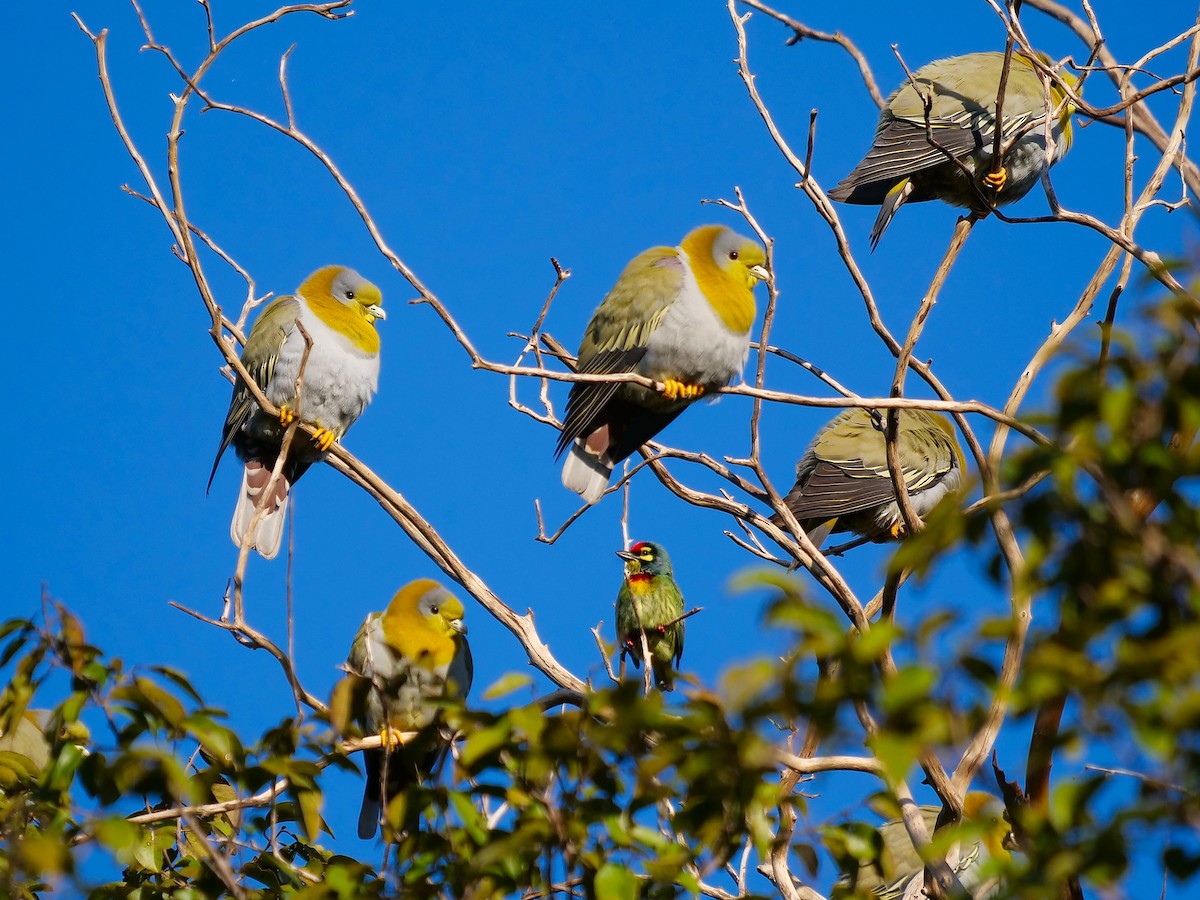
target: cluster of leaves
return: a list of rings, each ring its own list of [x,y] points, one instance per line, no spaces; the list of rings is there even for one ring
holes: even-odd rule
[[[1013,701],[1016,713],[1038,713],[1038,724],[1069,699],[1078,708],[1071,725],[1031,752],[1029,780],[1034,781],[1056,751],[1088,745],[1091,758],[1106,745],[1113,758],[1106,768],[1127,769],[1137,780],[1113,781],[1113,771],[1093,770],[1062,784],[1048,810],[1026,809],[1020,824],[1028,863],[1026,880],[1013,883],[1014,892],[1031,889],[1048,874],[1082,873],[1099,884],[1111,883],[1123,874],[1139,838],[1155,833],[1164,872],[1186,882],[1200,869],[1200,844],[1189,838],[1200,816],[1200,654],[1200,455],[1200,309],[1195,300],[1176,298],[1146,310],[1133,332],[1108,334],[1104,348],[1080,347],[1074,362],[1059,379],[1053,413],[1047,419],[1052,442],[1013,457],[1010,473],[1015,484],[1044,472],[1046,479],[1014,508],[1024,532],[1030,590],[1045,627],[1034,633]]]
[[[235,733],[220,723],[221,712],[206,706],[181,672],[157,666],[127,671],[120,659],[105,659],[99,650],[85,643],[80,622],[60,606],[45,629],[23,619],[0,625],[0,637],[6,640],[0,664],[12,672],[0,699],[0,733],[13,735],[31,704],[63,692],[59,680],[68,679],[70,692],[48,717],[40,733],[48,736],[48,764],[32,767],[29,755],[9,751],[0,796],[0,838],[7,851],[0,855],[0,894],[29,899],[68,883],[83,891],[86,881],[84,847],[102,847],[123,871],[121,881],[90,887],[90,896],[220,896],[234,856],[242,854],[241,874],[271,888],[313,882],[331,875],[330,866],[353,872],[353,882],[360,885],[367,868],[351,860],[337,860],[288,831],[294,822],[306,838],[319,832],[321,793],[317,778],[329,740],[313,738],[313,727],[291,719],[267,730],[253,747],[245,748]],[[258,793],[281,777],[289,786],[268,808],[217,812],[208,807]]]
[[[235,885],[265,897],[369,897],[400,887],[412,896],[504,896],[571,885],[597,897],[659,896],[700,889],[701,882],[740,862],[748,845],[763,860],[774,848],[782,803],[803,803],[780,784],[776,744],[794,722],[810,722],[830,739],[858,701],[886,710],[896,769],[908,768],[940,715],[931,695],[918,704],[913,683],[931,685],[931,677],[903,673],[884,688],[872,674],[894,631],[881,627],[866,641],[805,598],[793,581],[782,580],[769,619],[796,634],[797,652],[784,660],[755,660],[730,672],[720,692],[694,688],[668,705],[660,693],[644,696],[639,678],[594,691],[575,706],[547,712],[537,702],[494,713],[448,708],[449,722],[460,731],[452,777],[410,788],[391,805],[393,863],[380,875],[363,862],[330,853],[321,845],[324,768],[351,766],[337,735],[319,716],[285,719],[245,746],[180,673],[157,666],[130,671],[82,642],[78,622],[62,610],[55,628],[39,629],[25,620],[7,623],[4,661],[16,673],[2,698],[6,717],[56,689],[55,678],[69,677],[72,693],[54,714],[65,726],[88,718],[100,737],[55,742],[56,764],[6,782],[0,804],[5,845],[3,883],[14,897],[35,897],[46,885],[70,883],[94,896],[219,896]],[[120,882],[88,887],[74,847],[98,845],[123,869]],[[816,873],[818,846],[801,840],[789,849],[811,873]],[[839,674],[833,679],[811,677],[801,661],[816,655]]]

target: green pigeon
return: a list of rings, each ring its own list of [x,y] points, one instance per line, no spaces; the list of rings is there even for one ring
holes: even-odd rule
[[[906,533],[886,460],[885,412],[852,407],[840,413],[820,430],[796,465],[796,482],[783,501],[818,547],[830,533],[849,531],[873,541],[898,540]],[[938,413],[917,409],[900,410],[897,440],[899,457],[910,502],[917,515],[924,517],[945,496],[961,488],[965,464],[951,419]],[[782,527],[782,518],[777,514],[771,520]]]
[[[1000,800],[983,792],[969,792],[964,799],[961,826],[948,825],[934,832],[942,808],[934,806],[921,806],[920,811],[928,832],[933,836],[937,851],[945,854],[946,861],[968,894],[976,900],[984,900],[998,892],[999,881],[985,870],[992,859],[1007,860],[1013,847],[1011,829]],[[924,896],[924,863],[914,847],[903,822],[895,819],[876,828],[870,856],[862,858],[835,845],[830,847],[843,873],[835,885],[830,897],[837,898],[871,894],[883,900],[905,900]],[[950,838],[958,832],[962,834],[955,840]]]
[[[980,52],[939,60],[922,67],[891,94],[881,112],[872,146],[866,156],[829,194],[832,199],[849,204],[881,205],[869,239],[872,250],[902,204],[937,199],[984,214],[990,210],[983,197],[998,207],[1021,199],[1068,150],[1072,142],[1071,116],[1075,109],[1061,86],[1049,83],[1049,110],[1054,141],[1052,153],[1046,139],[1047,91],[1031,57],[1017,51],[1012,56],[1002,110],[1003,141],[1011,145],[996,176],[991,175],[996,124],[996,102],[1004,61],[1003,52]],[[1061,81],[1074,88],[1079,80],[1068,72],[1060,72]],[[1055,64],[1047,55],[1037,52],[1038,62],[1050,68]]]
[[[671,691],[674,687],[673,663],[677,666],[681,659],[684,647],[683,596],[674,579],[670,558],[661,545],[651,542],[637,542],[628,550],[615,551],[625,562],[625,573],[616,602],[616,615],[622,667],[627,653],[636,667],[640,668],[642,659],[641,630],[645,633],[656,684],[662,691]]]
[[[692,403],[728,383],[741,372],[749,351],[750,332],[755,316],[754,286],[767,278],[765,248],[723,226],[709,224],[691,231],[677,247],[655,246],[633,258],[592,316],[578,352],[578,372],[595,375],[636,373],[664,383],[661,394],[638,384],[612,382],[577,382],[571,388],[556,456],[570,450],[562,470],[562,483],[592,505],[605,493],[613,467],[654,437]]]
[[[465,699],[473,681],[473,662],[463,622],[464,608],[461,601],[432,579],[416,579],[397,592],[383,613],[371,612],[356,634],[346,665],[348,672],[370,684],[359,721],[365,733],[383,735],[389,749],[364,750],[366,782],[358,826],[358,837],[366,840],[374,836],[385,799],[394,797],[434,769],[449,743],[441,733],[438,701],[446,697]],[[418,734],[409,744],[398,745],[396,732]]]
[[[236,381],[209,481],[210,488],[224,450],[232,445],[244,465],[241,488],[229,532],[235,545],[241,546],[243,539],[265,559],[275,558],[281,546],[289,488],[340,439],[372,400],[378,384],[380,340],[374,323],[385,318],[380,289],[350,268],[328,265],[309,276],[293,296],[279,297],[264,309],[249,332],[241,357],[244,366],[266,396],[280,411],[279,417],[268,417],[255,403],[246,384]],[[312,441],[302,437],[293,443],[271,497],[263,497],[280,452],[286,427],[296,418],[319,428]],[[299,399],[295,386],[307,353]],[[258,506],[264,509],[251,534]]]

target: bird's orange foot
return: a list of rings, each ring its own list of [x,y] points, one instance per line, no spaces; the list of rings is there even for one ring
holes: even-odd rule
[[[322,452],[327,451],[337,439],[337,435],[332,431],[322,427],[318,427],[315,432],[312,438],[316,446]]]
[[[284,427],[291,425],[295,419],[295,415],[291,409],[288,406],[284,405],[279,408],[279,421]]]
[[[894,540],[899,540],[903,538],[907,535],[907,529],[902,519],[893,524],[888,531],[889,536]]]
[[[672,379],[664,379],[662,393],[667,400],[690,400],[704,395],[705,389],[702,385],[694,384],[689,384]]]
[[[380,730],[380,737],[384,748],[389,749],[393,747],[398,747],[404,745],[403,732],[399,729],[390,726]]]
[[[1007,181],[1007,171],[1005,167],[1001,167],[998,171],[985,175],[982,180],[985,185],[998,193],[1003,189]]]

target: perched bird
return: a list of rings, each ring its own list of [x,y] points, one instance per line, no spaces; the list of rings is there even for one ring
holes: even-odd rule
[[[933,839],[933,851],[945,854],[946,862],[969,895],[976,900],[992,896],[1000,883],[983,870],[990,859],[1008,859],[1012,832],[999,799],[983,792],[970,792],[964,799],[963,810],[962,839],[953,842],[943,830],[933,833],[942,808],[935,806],[921,806],[921,815]],[[831,896],[837,898],[856,891],[860,894],[869,892],[888,900],[924,898],[924,863],[915,848],[902,821],[896,820],[884,823],[874,832],[870,857],[865,859],[835,852],[843,871]]]
[[[380,341],[374,322],[385,318],[379,289],[352,269],[330,265],[311,274],[293,296],[282,296],[273,301],[256,320],[246,340],[241,359],[251,377],[281,413],[279,417],[268,416],[261,410],[240,378],[236,381],[209,482],[209,489],[223,453],[231,444],[245,465],[230,532],[234,543],[240,547],[244,539],[266,559],[274,558],[280,549],[289,487],[343,435],[369,404],[378,386]],[[296,417],[320,429],[311,442],[300,436],[293,443],[271,496],[262,498],[277,460],[286,428]],[[311,350],[304,366],[299,408],[296,404],[296,384],[306,347],[301,325],[311,339]],[[258,505],[264,509],[253,534],[248,533]]]
[[[840,413],[820,430],[798,462],[796,482],[783,501],[817,546],[831,533],[849,531],[878,542],[903,538],[905,528],[886,460],[885,414],[853,407]],[[965,462],[950,419],[935,412],[906,408],[899,413],[897,447],[908,494],[914,511],[921,517],[928,513],[942,498],[962,486]],[[782,526],[782,517],[777,514],[771,521]]]
[[[386,797],[395,797],[423,775],[432,771],[446,745],[438,730],[438,700],[446,696],[464,700],[472,685],[473,663],[463,620],[463,603],[431,579],[417,579],[398,591],[384,612],[367,615],[355,638],[345,667],[353,674],[369,682],[360,723],[365,733],[380,733],[390,745],[394,732],[420,732],[418,737],[395,749],[364,750],[366,782],[358,826],[359,838],[373,838],[381,812],[381,791],[386,785]]]
[[[637,542],[628,550],[617,551],[617,555],[625,561],[625,573],[616,602],[616,616],[622,667],[626,655],[630,655],[635,667],[640,668],[642,660],[641,632],[645,633],[656,684],[662,691],[672,691],[674,686],[673,665],[678,667],[684,648],[683,596],[674,579],[671,560],[659,543]]]
[[[881,112],[872,147],[862,161],[828,194],[833,199],[852,204],[881,205],[870,236],[872,250],[902,203],[936,199],[981,213],[1023,198],[1045,172],[1065,155],[1072,142],[1071,116],[1075,108],[1060,85],[1050,82],[1048,108],[1042,79],[1029,56],[1013,53],[1002,108],[1003,141],[1013,142],[995,176],[991,174],[994,146],[996,102],[1005,54],[999,52],[981,52],[935,61],[923,67],[891,94]],[[1054,146],[1048,154],[1044,123],[1049,109]],[[1073,89],[1078,79],[1065,71],[1058,76]],[[1052,67],[1054,62],[1039,52],[1038,61]],[[932,99],[927,122],[925,95]]]
[[[576,383],[571,387],[556,455],[571,447],[562,472],[562,483],[592,504],[604,493],[612,468],[656,435],[695,400],[710,390],[727,385],[741,370],[748,354],[750,331],[755,315],[754,285],[767,277],[763,246],[723,226],[709,225],[692,230],[677,248],[653,247],[632,260],[592,315],[578,353],[578,371],[583,374],[637,373],[665,384],[662,393],[632,383]]]

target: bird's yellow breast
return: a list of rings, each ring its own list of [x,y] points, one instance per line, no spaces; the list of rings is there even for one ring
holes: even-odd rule
[[[733,272],[723,269],[713,257],[712,248],[717,234],[722,230],[720,226],[709,226],[697,229],[687,236],[681,246],[687,257],[698,286],[721,320],[730,331],[737,334],[747,333],[753,323],[756,310],[752,287],[744,278],[740,278]]]
[[[363,314],[362,309],[358,304],[340,302],[332,296],[332,274],[321,284],[313,284],[314,278],[305,284],[303,296],[312,312],[325,324],[333,330],[345,336],[355,348],[366,354],[378,354],[380,347],[379,335],[372,322]]]
[[[457,649],[456,642],[452,636],[440,633],[433,628],[414,602],[406,602],[403,591],[389,606],[383,615],[381,624],[385,642],[394,650],[412,664],[431,670],[447,666],[452,662]],[[424,588],[413,591],[417,598],[424,592]],[[413,585],[421,586],[419,581]]]
[[[639,573],[628,576],[626,580],[631,594],[640,597],[645,596],[652,592],[653,577],[646,573]]]

